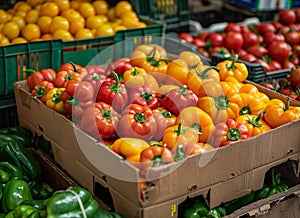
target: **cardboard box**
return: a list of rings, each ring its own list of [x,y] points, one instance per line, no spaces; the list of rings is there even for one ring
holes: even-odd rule
[[[300,204],[300,181],[298,169],[299,169],[299,165],[292,165],[298,162],[296,161],[289,161],[275,166],[276,171],[281,173],[284,179],[288,181],[291,186],[288,191],[274,195],[268,198],[260,200],[245,206],[237,210],[233,213],[224,217],[225,218],[250,217],[262,217],[260,218],[269,217],[296,217],[300,212],[299,208]],[[126,217],[139,217],[148,218],[157,217],[172,218],[177,217],[182,218],[184,209],[181,204],[189,198],[192,198],[203,194],[203,192],[196,192],[189,196],[180,196],[174,199],[144,208],[138,207],[131,202],[114,189],[111,189],[112,198],[114,202],[115,210],[120,212]],[[264,180],[265,174],[261,173],[267,170],[270,169],[270,165],[267,165],[257,170],[262,174],[256,176]],[[235,183],[229,180],[221,185],[226,190]],[[225,185],[227,182],[228,186]]]
[[[270,168],[288,160],[300,160],[300,120],[289,123],[249,140],[239,141],[228,146],[200,155],[192,156],[183,161],[167,166],[150,169],[148,176],[151,180],[143,192],[145,200],[140,200],[139,177],[139,171],[120,156],[111,151],[106,147],[96,143],[94,139],[81,130],[73,123],[31,96],[25,81],[19,81],[14,84],[20,126],[29,128],[38,135],[42,135],[52,143],[55,161],[82,186],[93,192],[95,183],[101,184],[109,189],[114,190],[138,208],[144,208],[166,202],[179,197],[195,196],[202,193],[208,200],[208,205],[212,208],[222,203],[239,197],[262,187],[263,183],[262,175]],[[279,98],[286,102],[287,97],[260,87],[260,89],[268,94],[270,98]],[[292,101],[293,105],[300,105],[300,102]]]

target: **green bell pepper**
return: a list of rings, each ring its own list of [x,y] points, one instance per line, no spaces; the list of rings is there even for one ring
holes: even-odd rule
[[[27,184],[30,186],[31,190],[31,192],[33,199],[45,199],[51,197],[55,190],[51,185],[45,182],[40,181],[36,180],[32,180],[34,181],[31,181]]]
[[[45,211],[40,211],[34,207],[29,205],[20,205],[17,207],[12,211],[7,214],[5,218],[41,218],[46,217],[46,215]]]
[[[19,167],[15,166],[15,165],[10,163],[6,161],[2,161],[1,163],[0,161],[0,171],[1,173],[0,173],[2,182],[5,183],[9,181],[9,180],[16,179],[23,179],[23,174]],[[4,172],[8,174],[9,176],[9,178],[7,178],[6,174],[4,178]]]
[[[5,214],[15,209],[16,207],[20,205],[22,201],[27,200],[31,200],[32,198],[30,188],[26,181],[14,179],[7,182],[5,186],[4,185],[2,200],[2,210]]]
[[[3,143],[12,141],[17,140],[19,140],[26,148],[31,147],[33,147],[33,143],[31,138],[25,138],[19,135],[14,134],[10,134],[0,133],[0,142]]]
[[[253,192],[252,192],[248,194],[239,198],[233,200],[223,204],[222,207],[224,207],[227,214],[227,215],[232,213],[236,210],[244,206],[249,204],[254,201],[255,197],[255,193]]]
[[[46,210],[48,218],[66,218],[70,217],[77,218],[82,218],[84,212],[87,218],[93,218],[99,209],[99,205],[96,200],[92,197],[91,193],[84,189],[79,187],[72,187],[67,190],[55,193],[48,201]]]
[[[221,218],[221,215],[218,209],[215,208],[210,210],[209,211],[206,216],[208,218]]]
[[[191,206],[185,209],[183,214],[184,218],[197,218],[202,216],[206,216],[209,211],[209,209],[205,203],[201,201],[195,201]]]
[[[269,197],[275,194],[286,191],[289,187],[288,186],[285,182],[281,181],[282,180],[278,177],[276,176],[275,178],[274,168],[272,168],[271,171],[271,180],[272,184],[270,192],[267,195],[267,197]]]
[[[40,210],[45,210],[47,205],[47,203],[49,199],[49,198],[47,199],[39,200],[35,199],[27,200],[22,201],[20,205],[27,205],[32,206]]]
[[[23,144],[23,143],[18,140],[14,140],[5,144],[0,144],[0,154],[4,159],[5,160],[10,162],[19,167],[23,174],[25,180],[28,181],[36,179],[40,174],[41,172],[41,167],[36,158],[32,155],[29,152]]]
[[[14,126],[12,127],[4,127],[0,128],[0,133],[9,134],[14,134],[18,135],[22,137],[33,138],[33,133],[28,129],[24,127],[18,126]]]

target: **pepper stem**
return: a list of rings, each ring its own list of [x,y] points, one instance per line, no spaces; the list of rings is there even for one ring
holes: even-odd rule
[[[215,105],[218,109],[223,110],[227,109],[230,105],[230,103],[227,97],[228,96],[222,95],[218,96],[215,100]]]
[[[232,141],[236,141],[240,139],[242,135],[242,134],[238,128],[230,128],[228,131],[227,135],[228,139]]]
[[[218,71],[221,69],[214,66],[211,66],[205,69],[201,72],[200,72],[196,69],[195,69],[197,74],[201,79],[205,79],[209,77],[208,76],[207,74],[210,70],[214,70]]]

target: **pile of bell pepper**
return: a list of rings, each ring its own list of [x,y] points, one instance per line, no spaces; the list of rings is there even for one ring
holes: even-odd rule
[[[65,190],[55,190],[53,186],[45,181],[40,177],[42,170],[41,166],[35,157],[31,154],[27,148],[33,147],[33,135],[31,131],[23,127],[17,126],[12,127],[6,127],[0,128],[0,154],[1,158],[0,167],[0,217],[11,218],[26,218],[61,217],[114,218],[123,218],[120,214],[114,212],[106,211],[100,208],[98,203],[93,197],[91,193],[80,187],[71,187]]]
[[[240,140],[245,140],[300,118],[300,107],[291,106],[278,99],[271,100],[254,85],[245,82],[248,75],[248,70],[245,64],[237,62],[237,56],[232,60],[226,60],[219,63],[215,66],[206,65],[198,54],[185,50],[170,60],[167,50],[160,45],[152,44],[143,44],[136,47],[129,57],[125,57],[114,61],[106,66],[94,65],[83,67],[73,63],[64,63],[56,73],[51,69],[45,69],[31,73],[27,80],[28,86],[33,96],[74,122],[80,128],[113,151],[143,170],[149,167],[162,165],[181,160],[190,155],[201,154]]]
[[[202,218],[206,217],[215,218],[219,218],[231,214],[240,208],[245,206],[251,203],[267,198],[271,196],[288,190],[289,186],[287,181],[282,180],[280,173],[275,174],[275,169],[274,167],[269,171],[271,172],[270,177],[270,182],[267,177],[262,188],[256,191],[253,191],[248,194],[228,202],[224,203],[219,206],[210,210],[202,196],[197,197],[191,202],[181,204],[183,205],[182,218]],[[270,174],[265,174],[268,175]]]

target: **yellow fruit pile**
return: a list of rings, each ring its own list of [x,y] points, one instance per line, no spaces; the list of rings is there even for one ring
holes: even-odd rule
[[[108,3],[104,0],[97,0],[92,2],[80,0],[28,0],[17,2],[13,7],[6,11],[0,8],[0,46],[10,45],[9,44],[29,42],[38,40],[61,39],[64,41],[106,36],[113,36],[117,31],[132,28],[141,28],[146,27],[145,23],[140,21],[136,13],[133,11],[132,6],[128,1],[120,1],[113,7],[109,7]]]

